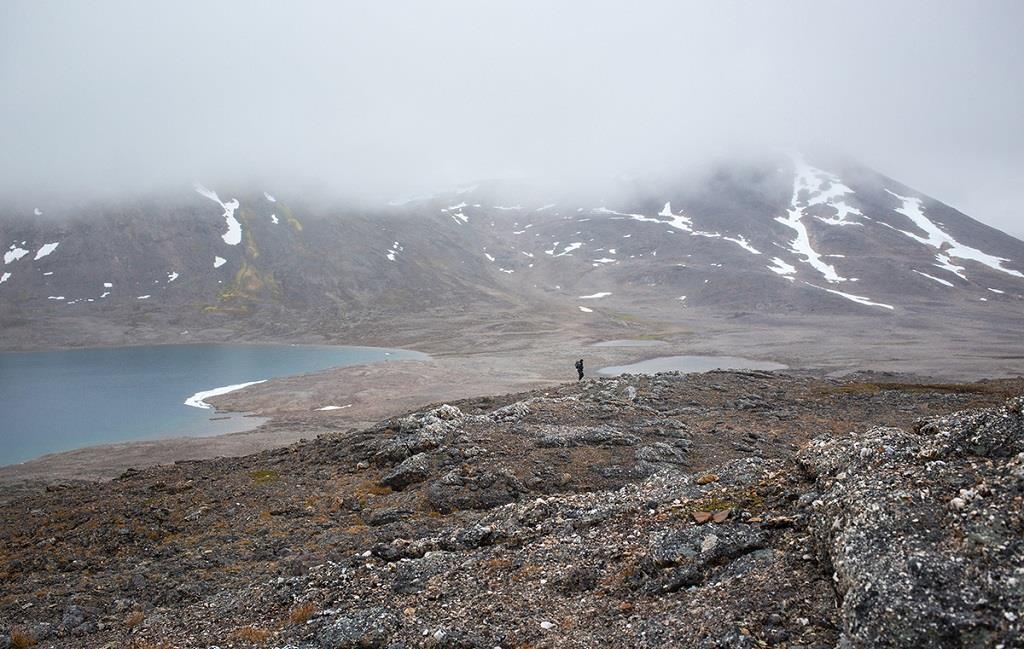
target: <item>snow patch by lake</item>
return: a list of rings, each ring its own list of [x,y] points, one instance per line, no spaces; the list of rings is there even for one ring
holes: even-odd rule
[[[213,406],[205,402],[205,399],[222,395],[242,389],[247,387],[265,382],[266,379],[250,382],[219,387],[204,391],[197,392],[184,401],[184,405],[204,409],[213,409]]]

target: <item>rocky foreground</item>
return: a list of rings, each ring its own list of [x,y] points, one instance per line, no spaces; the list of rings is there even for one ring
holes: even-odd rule
[[[45,492],[8,490],[0,501],[0,647],[79,647],[480,648],[600,647],[1021,647],[1024,610],[1024,415],[1024,379],[961,385],[925,385],[864,376],[843,382],[793,374],[714,372],[701,375],[662,374],[594,380],[523,394],[440,405],[363,430],[343,432],[256,455],[129,471],[112,482],[50,486]]]

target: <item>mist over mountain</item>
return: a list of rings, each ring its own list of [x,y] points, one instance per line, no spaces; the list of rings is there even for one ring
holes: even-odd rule
[[[491,181],[372,205],[309,200],[305,196],[251,188],[243,192],[198,183],[180,192],[79,204],[0,207],[4,252],[0,310],[8,346],[261,339],[371,342],[400,332],[413,321],[439,326],[456,313],[479,322],[501,321],[514,314],[556,318],[585,327],[628,324],[630,318],[683,322],[745,314],[838,315],[897,320],[899,328],[926,331],[934,327],[915,318],[952,313],[986,323],[993,330],[1018,317],[1024,300],[1024,243],[891,178],[852,163],[792,153],[762,156],[760,163],[720,163],[698,177],[619,178],[594,195],[526,182]]]
[[[196,179],[214,187],[238,182],[377,201],[465,184],[481,178],[540,178],[593,193],[611,176],[664,174],[775,147],[839,149],[994,226],[1020,235],[1018,179],[1024,169],[1024,137],[1017,125],[1024,108],[1016,27],[1024,17],[1019,2],[989,2],[983,12],[965,3],[900,2],[767,4],[650,2],[634,8],[611,2],[565,3],[317,3],[184,2],[160,6],[114,1],[77,5],[55,2],[9,2],[0,7],[0,123],[4,124],[0,161],[0,190],[6,197],[128,197],[184,187]]]

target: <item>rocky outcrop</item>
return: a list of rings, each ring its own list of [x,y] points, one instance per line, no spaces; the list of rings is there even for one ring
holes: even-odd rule
[[[799,458],[815,478],[816,497],[812,502],[809,525],[824,565],[833,568],[842,625],[841,647],[1019,647],[1024,606],[1024,419],[1020,416],[1024,399],[1015,398],[999,409],[969,411],[919,422],[914,432],[882,427],[846,438],[817,438]]]
[[[696,376],[665,374],[583,382],[487,402],[439,405],[373,426],[255,455],[138,470],[109,483],[58,486],[0,504],[0,647],[34,640],[39,647],[273,647],[282,649],[460,647],[709,647],[714,648],[1019,647],[1024,599],[1024,425],[1021,414],[1024,380],[952,386],[877,386],[788,375],[717,372]],[[740,398],[767,395],[748,408]]]

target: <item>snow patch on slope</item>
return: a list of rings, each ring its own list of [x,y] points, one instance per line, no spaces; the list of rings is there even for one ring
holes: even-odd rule
[[[913,270],[913,272],[924,277],[949,287],[954,287],[954,284],[946,280],[927,274],[917,270]]]
[[[23,257],[29,253],[30,251],[19,247],[15,244],[11,244],[9,250],[4,253],[4,261],[5,265],[21,259]]]
[[[805,282],[809,286],[837,295],[846,299],[862,305],[879,307],[889,310],[895,310],[892,305],[876,302],[866,297],[851,294]]]
[[[225,219],[228,229],[221,237],[227,245],[238,245],[241,241],[241,225],[234,215],[240,204],[237,199],[232,199],[226,203],[221,201],[216,192],[208,189],[197,182],[194,186],[195,191],[201,195],[219,204],[224,211],[223,215]]]
[[[994,270],[1024,279],[1024,273],[1004,267],[1010,260],[985,253],[977,249],[960,243],[925,216],[923,204],[920,198],[902,196],[886,189],[888,193],[903,203],[894,210],[907,217],[921,230],[925,232],[925,236],[896,228],[901,233],[925,245],[935,248],[939,251],[936,255],[937,266],[953,272],[964,279],[963,268],[952,264],[951,258],[955,258],[976,261]]]
[[[769,270],[790,280],[793,281],[797,270],[794,266],[775,256],[772,260],[772,265],[766,266]]]
[[[810,191],[813,200],[821,191],[821,179],[818,175],[818,170],[806,164],[801,157],[794,157],[795,174],[791,204],[787,211],[787,217],[778,216],[775,220],[795,231],[795,237],[789,244],[789,251],[801,257],[803,262],[809,265],[821,274],[829,283],[838,283],[848,280],[839,275],[833,266],[825,262],[820,254],[812,246],[808,230],[804,221],[806,204],[801,201],[801,191]]]
[[[33,260],[38,260],[43,258],[49,255],[56,250],[59,245],[59,242],[54,242],[45,244],[38,250]]]

